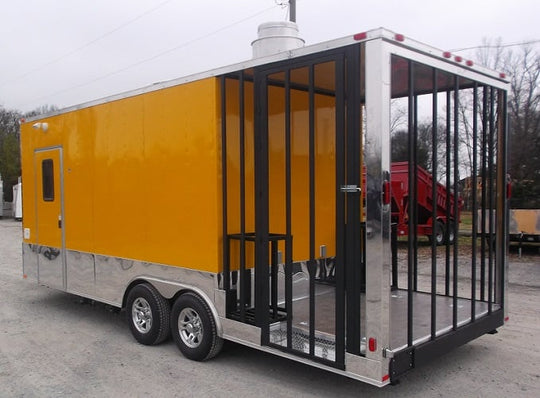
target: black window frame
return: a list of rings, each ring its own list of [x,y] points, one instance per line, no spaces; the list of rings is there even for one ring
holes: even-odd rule
[[[52,202],[55,200],[54,177],[54,163],[53,159],[43,159],[41,163],[42,169],[42,197],[43,201],[48,202]]]

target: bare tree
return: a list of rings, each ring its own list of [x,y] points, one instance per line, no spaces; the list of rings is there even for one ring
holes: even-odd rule
[[[522,45],[513,50],[502,45],[501,39],[491,40],[484,39],[482,46],[477,50],[476,57],[483,64],[491,69],[505,72],[510,78],[511,88],[508,94],[509,142],[508,170],[511,176],[514,187],[511,202],[511,206],[515,208],[526,207],[540,208],[540,56],[539,52],[529,45]],[[464,154],[460,167],[470,175],[480,170],[473,170],[473,151],[471,107],[472,97],[470,90],[465,90],[460,96],[460,127],[461,133],[460,146]],[[477,101],[478,129],[489,128],[482,123],[488,123],[491,117],[489,108],[484,111],[482,101]],[[478,154],[484,145],[481,134],[477,138],[477,148]],[[495,108],[493,117],[496,122],[499,115],[498,108]],[[478,87],[479,94],[483,95],[484,87]],[[488,117],[484,120],[481,116],[485,111]],[[487,95],[491,95],[488,89]]]
[[[514,186],[514,196],[511,203],[512,207],[528,207],[540,208],[540,75],[540,53],[527,45],[522,45],[518,51],[509,53],[506,70],[511,77],[511,91],[508,102],[510,121],[510,145],[509,168]]]

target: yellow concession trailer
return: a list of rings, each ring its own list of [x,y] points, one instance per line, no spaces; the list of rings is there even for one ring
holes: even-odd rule
[[[27,121],[21,127],[23,177],[23,276],[44,285],[126,309],[130,327],[137,341],[152,346],[172,336],[184,356],[204,361],[219,353],[224,338],[379,386],[396,381],[401,374],[428,360],[503,325],[506,315],[506,250],[507,220],[505,188],[507,127],[506,102],[508,83],[504,76],[392,32],[380,29],[316,45],[295,49],[69,108]],[[417,232],[418,208],[416,204],[419,124],[429,127],[429,172],[457,196],[463,137],[471,141],[473,162],[471,175],[488,187],[486,195],[473,203],[474,209],[497,212],[497,222],[482,233],[491,234],[497,245],[486,245],[476,236],[477,216],[472,239],[438,247],[412,232],[406,241],[398,240],[390,220],[391,161],[409,161],[408,230]],[[392,122],[399,113],[408,138],[406,159],[391,158]],[[431,199],[438,201],[435,187]]]

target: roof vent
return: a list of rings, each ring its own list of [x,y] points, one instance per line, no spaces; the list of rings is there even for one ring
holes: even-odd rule
[[[299,37],[299,31],[296,23],[288,21],[281,21],[279,22],[269,22],[261,24],[258,28],[258,38],[252,42],[253,58],[257,58],[270,55],[289,50],[299,48],[304,46],[304,40]]]

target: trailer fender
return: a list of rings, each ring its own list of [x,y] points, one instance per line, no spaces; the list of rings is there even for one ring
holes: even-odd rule
[[[219,315],[214,303],[204,291],[194,286],[177,282],[149,276],[139,276],[131,281],[125,291],[123,301],[122,307],[125,307],[127,296],[132,287],[140,283],[148,282],[149,283],[156,288],[161,295],[168,300],[175,298],[179,293],[192,292],[196,294],[208,304],[216,323],[217,331],[219,337],[223,337],[223,330]]]

